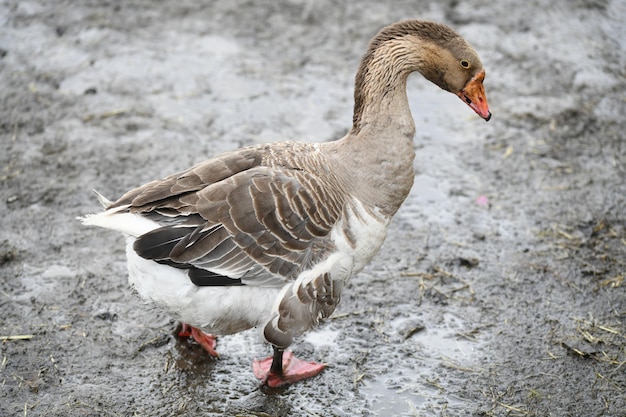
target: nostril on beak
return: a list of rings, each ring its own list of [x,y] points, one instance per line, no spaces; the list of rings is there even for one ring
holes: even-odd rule
[[[465,100],[467,104],[471,104],[473,102],[467,97],[465,97]]]

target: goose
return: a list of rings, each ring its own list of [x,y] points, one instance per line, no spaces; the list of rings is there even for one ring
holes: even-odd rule
[[[303,361],[287,349],[298,336],[322,323],[336,309],[349,278],[361,271],[382,246],[391,220],[412,188],[415,126],[406,95],[407,76],[416,71],[442,89],[454,93],[486,122],[491,116],[483,85],[485,71],[477,53],[460,35],[444,24],[419,20],[404,20],[385,27],[372,39],[356,73],[352,126],[343,138],[325,143],[281,142],[244,147],[204,161],[186,170],[132,189],[113,202],[99,195],[104,211],[79,218],[83,224],[119,231],[125,235],[129,285],[144,299],[164,309],[184,325],[179,335],[191,335],[212,355],[217,357],[215,335],[227,335],[258,327],[273,350],[273,356],[253,361],[253,374],[270,388],[286,385],[320,374],[326,364]]]

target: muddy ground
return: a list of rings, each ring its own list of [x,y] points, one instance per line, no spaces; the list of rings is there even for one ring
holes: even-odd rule
[[[194,1],[0,1],[0,416],[436,416],[626,416],[626,230],[626,118],[626,3],[608,0],[462,1],[344,2],[321,0],[198,2]],[[381,253],[353,281],[333,318],[323,328],[297,340],[293,347],[299,356],[330,364],[320,377],[280,390],[262,389],[252,375],[250,360],[270,353],[256,331],[219,339],[220,360],[209,359],[197,345],[173,338],[174,323],[168,315],[145,305],[127,289],[123,238],[116,233],[82,227],[74,217],[99,210],[92,188],[113,199],[133,187],[184,168],[207,157],[248,144],[287,139],[323,141],[340,138],[351,124],[353,76],[368,40],[382,25],[413,16],[446,22],[462,33],[478,49],[487,70],[486,88],[494,117],[485,124],[455,97],[415,76],[409,80],[409,95],[416,123],[416,182],[411,194],[395,219]]]

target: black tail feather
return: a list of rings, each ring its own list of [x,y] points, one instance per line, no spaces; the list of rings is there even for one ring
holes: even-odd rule
[[[202,269],[192,267],[188,272],[189,277],[194,284],[198,286],[235,286],[244,285],[240,279],[235,279],[231,278]]]
[[[176,227],[172,226],[157,229],[147,233],[137,238],[133,245],[133,248],[137,254],[143,258],[156,261],[156,262],[181,269],[187,269],[189,277],[194,284],[198,286],[223,286],[244,285],[240,279],[235,279],[203,269],[195,267],[187,263],[180,263],[172,261],[170,255],[174,247],[182,240],[196,229],[196,227]]]
[[[195,230],[195,227],[163,227],[149,232],[137,238],[134,243],[133,248],[138,255],[146,259],[157,260],[165,260],[170,258],[170,254],[175,245],[187,235]]]

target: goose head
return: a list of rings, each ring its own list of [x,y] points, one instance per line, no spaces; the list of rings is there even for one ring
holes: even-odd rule
[[[438,23],[418,20],[405,20],[385,27],[373,38],[357,72],[355,83],[355,110],[353,120],[353,132],[358,133],[363,123],[363,119],[379,116],[377,107],[370,105],[390,95],[390,90],[399,93],[395,97],[405,96],[407,76],[415,71],[420,73],[427,79],[439,87],[456,95],[482,118],[489,122],[491,115],[484,89],[485,70],[477,53],[463,38],[447,25]]]
[[[422,73],[427,79],[445,90],[455,94],[482,118],[489,122],[491,116],[483,84],[485,77],[485,71],[482,63],[477,53],[466,41],[447,26],[439,24],[432,24],[429,34],[432,42],[425,47],[429,51],[425,55]]]

